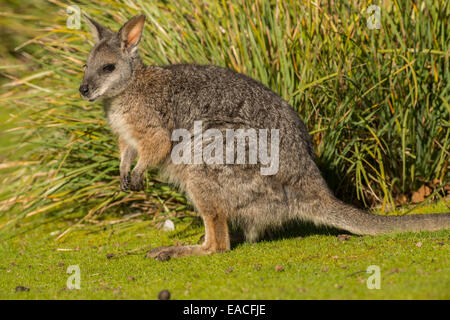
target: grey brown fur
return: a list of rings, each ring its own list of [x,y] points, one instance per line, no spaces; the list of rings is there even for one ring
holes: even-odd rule
[[[114,132],[118,135],[121,154],[120,176],[122,189],[141,190],[145,169],[155,166],[159,167],[161,174],[187,194],[205,223],[205,242],[201,245],[157,248],[150,251],[147,255],[161,260],[177,256],[193,254],[206,254],[229,250],[228,222],[238,224],[244,231],[247,241],[256,241],[265,229],[283,225],[290,220],[302,220],[346,230],[356,234],[377,234],[406,231],[433,231],[450,227],[450,214],[441,214],[398,216],[383,216],[370,214],[345,204],[333,196],[315,163],[312,142],[304,124],[289,104],[264,85],[242,74],[220,67],[195,65],[145,66],[136,51],[142,33],[145,17],[141,15],[133,18],[116,33],[87,18],[98,41],[89,56],[83,81],[80,90],[84,98],[92,101],[103,98],[107,119]],[[214,128],[222,131],[233,128],[278,129],[280,138],[279,171],[276,175],[264,176],[260,174],[260,164],[250,165],[208,165],[204,164],[174,165],[170,156],[173,144],[170,138],[174,129],[182,128],[192,131],[196,120],[203,120],[203,129]],[[131,165],[136,156],[139,160],[130,175]]]

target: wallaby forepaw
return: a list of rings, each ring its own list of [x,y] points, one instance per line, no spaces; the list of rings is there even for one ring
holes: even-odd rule
[[[144,184],[143,177],[137,177],[133,175],[132,174],[130,184],[129,186],[132,191],[139,191],[143,190]]]
[[[128,174],[126,175],[121,175],[120,178],[120,185],[121,191],[125,192],[129,192],[130,186],[130,175]]]

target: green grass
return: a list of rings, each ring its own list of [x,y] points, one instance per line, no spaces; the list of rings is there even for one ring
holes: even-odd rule
[[[173,299],[450,299],[449,231],[379,236],[353,236],[345,241],[339,241],[335,232],[318,229],[311,233],[298,232],[285,238],[276,236],[270,241],[263,241],[255,244],[237,243],[230,252],[208,256],[184,257],[161,262],[145,258],[145,252],[151,247],[181,243],[196,244],[203,233],[203,227],[196,220],[188,219],[177,224],[176,230],[172,232],[157,231],[151,220],[99,226],[87,226],[69,234],[60,241],[55,240],[55,230],[68,228],[68,223],[49,224],[0,244],[0,299],[156,299],[159,291],[166,289],[170,290]],[[81,274],[81,290],[66,290],[67,270],[69,265],[79,265]],[[381,290],[369,290],[365,284],[369,275],[365,272],[369,265],[379,265],[381,272]],[[17,285],[29,288],[30,292],[14,292]],[[445,204],[437,204],[431,211],[445,208]],[[277,271],[277,266],[284,267],[283,271]],[[107,259],[112,252],[115,256]]]
[[[145,192],[126,194],[119,191],[117,142],[105,124],[102,106],[81,100],[77,91],[87,55],[92,46],[89,30],[83,21],[81,30],[66,29],[66,1],[43,2],[7,0],[0,16],[0,246],[0,298],[155,298],[160,289],[169,288],[174,299],[197,298],[311,298],[449,298],[448,231],[373,237],[354,237],[341,243],[333,232],[302,233],[289,232],[258,244],[239,244],[229,253],[207,257],[187,257],[160,263],[143,258],[144,250],[126,256],[128,250],[183,242],[196,243],[203,230],[185,197],[159,179],[156,171],[149,172]],[[144,12],[147,20],[139,52],[147,64],[165,64],[183,62],[220,65],[245,73],[264,83],[287,100],[305,121],[313,139],[319,165],[329,185],[340,198],[362,207],[376,208],[379,213],[448,212],[448,176],[450,132],[449,32],[450,4],[446,0],[388,1],[381,3],[381,30],[368,30],[366,23],[366,7],[371,2],[317,1],[199,1],[81,0],[76,3],[93,18],[116,30],[133,15]],[[402,195],[409,201],[412,193],[425,184],[434,190],[424,203],[398,208],[396,199]],[[64,290],[67,265],[80,264],[83,288],[79,291]],[[364,272],[369,264],[380,265],[382,273],[382,290],[367,290],[364,280],[368,277]],[[175,220],[177,232],[169,234],[157,230],[154,225],[168,218]],[[30,292],[14,293],[15,286],[30,287]],[[112,259],[105,258],[107,253],[120,254]],[[276,272],[275,265],[283,265],[284,271]],[[58,252],[57,248],[80,249]],[[123,222],[111,224],[114,218]]]

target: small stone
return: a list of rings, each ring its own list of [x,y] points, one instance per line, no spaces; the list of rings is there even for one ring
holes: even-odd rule
[[[165,221],[162,227],[162,230],[167,231],[171,231],[175,230],[175,228],[174,223],[170,220],[169,219]]]
[[[106,258],[109,259],[113,258],[115,255],[114,253],[108,253],[107,255],[106,253]]]
[[[159,300],[169,300],[171,295],[169,291],[167,290],[163,290],[159,292],[158,297]]]
[[[15,288],[15,292],[26,292],[30,291],[30,288],[23,286],[18,286]]]

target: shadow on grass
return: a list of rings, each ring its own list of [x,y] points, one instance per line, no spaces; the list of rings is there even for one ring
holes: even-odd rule
[[[309,222],[289,222],[279,228],[274,228],[266,230],[259,240],[260,241],[274,241],[293,238],[306,237],[314,235],[326,235],[337,236],[341,234],[352,234],[346,231],[330,227],[322,226],[317,226]],[[173,233],[170,237],[173,238],[182,238],[199,235],[199,239],[198,243],[202,243],[204,239],[204,229],[199,234],[199,227],[203,228],[203,224],[200,217],[195,217],[186,227],[179,231]],[[232,249],[245,242],[244,234],[242,230],[231,226],[230,231],[230,235],[231,249]]]
[[[298,238],[302,238],[311,236],[316,235],[326,235],[337,236],[343,234],[351,234],[349,232],[331,227],[321,226],[317,226],[313,223],[309,222],[289,222],[282,226],[278,228],[267,229],[258,241],[275,241],[287,239]],[[244,233],[240,230],[233,230],[230,236],[231,246],[232,249],[245,242]]]

